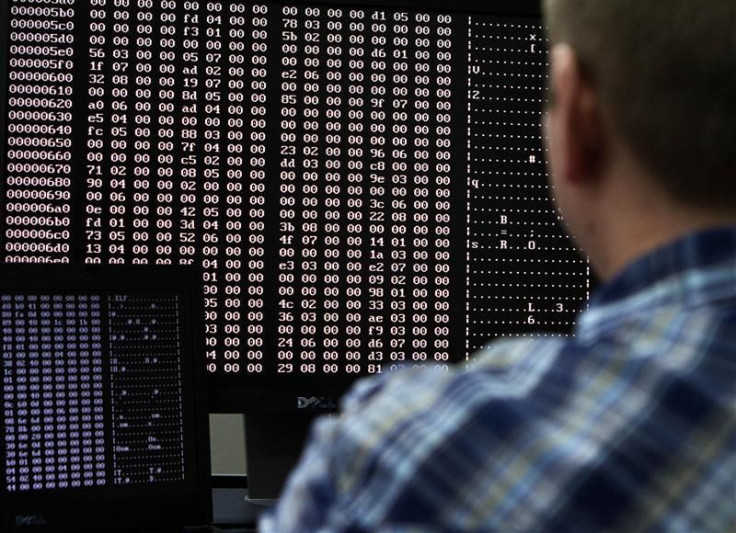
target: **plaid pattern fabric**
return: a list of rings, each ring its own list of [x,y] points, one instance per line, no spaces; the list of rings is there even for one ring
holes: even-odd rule
[[[380,532],[617,533],[736,533],[736,228],[724,228],[686,237],[640,260],[599,290],[578,322],[575,338],[494,342],[469,365],[444,373],[431,371],[399,373],[361,381],[345,399],[341,418],[324,418],[315,425],[311,440],[276,509],[260,520],[262,532]]]

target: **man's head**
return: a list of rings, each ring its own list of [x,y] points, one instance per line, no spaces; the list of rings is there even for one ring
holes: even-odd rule
[[[660,197],[672,205],[704,213],[732,214],[736,223],[736,2],[732,0],[544,0],[544,8],[551,44],[550,68],[551,105],[548,119],[549,155],[557,199],[572,231],[587,251],[597,244],[584,241],[591,219],[585,220],[585,204],[576,203],[579,183],[594,194],[599,174],[613,175],[625,179],[634,174],[650,200]],[[625,200],[627,189],[615,190],[617,183],[606,183],[608,200]],[[634,179],[628,189],[638,183]]]

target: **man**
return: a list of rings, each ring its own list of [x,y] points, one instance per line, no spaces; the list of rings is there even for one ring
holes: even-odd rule
[[[283,533],[291,531],[481,531],[505,533],[639,532],[720,533],[736,531],[736,8],[734,0],[547,0],[544,11],[550,31],[550,86],[553,96],[545,124],[554,197],[573,236],[605,283],[579,318],[574,339],[496,342],[471,368],[457,368],[449,373],[400,373],[360,383],[345,400],[343,418],[318,422],[313,437],[276,510],[261,521],[262,530]]]

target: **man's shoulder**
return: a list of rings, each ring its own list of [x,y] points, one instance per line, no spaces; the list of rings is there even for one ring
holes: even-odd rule
[[[497,397],[517,397],[542,378],[554,365],[555,360],[562,354],[575,352],[580,349],[572,339],[551,338],[521,338],[505,339],[491,343],[464,361],[450,366],[428,365],[421,368],[408,368],[359,381],[344,398],[343,409],[348,412],[377,401],[395,401],[404,405],[415,406],[436,401],[445,394],[451,394],[459,388],[470,393],[481,390]]]
[[[594,506],[601,506],[601,520],[615,522],[628,516],[615,510],[631,508],[632,520],[639,520],[637,502],[609,488],[608,480],[623,473],[639,476],[645,501],[679,515],[679,510],[669,508],[655,482],[661,476],[676,476],[685,470],[693,470],[693,493],[711,483],[709,464],[732,460],[733,402],[736,393],[724,373],[733,377],[736,363],[716,348],[695,354],[688,346],[671,348],[665,357],[658,342],[655,348],[638,347],[633,353],[614,339],[590,344],[571,339],[508,340],[493,344],[471,362],[447,372],[402,372],[360,384],[347,402],[346,415],[339,427],[338,446],[332,450],[340,487],[348,494],[359,495],[367,514],[398,523],[433,523],[433,516],[461,530],[506,530],[513,523],[518,531],[533,530],[560,510],[558,531],[569,530],[567,521]],[[706,459],[693,439],[683,439],[683,434],[701,435],[714,450]],[[622,461],[622,453],[634,459],[632,464]],[[609,510],[606,502],[621,496]]]
[[[432,457],[438,447],[452,448],[454,439],[459,435],[480,442],[497,429],[503,432],[516,428],[531,427],[540,421],[540,403],[548,403],[545,409],[552,408],[551,397],[572,390],[562,382],[572,382],[575,371],[573,359],[585,360],[579,347],[571,339],[508,339],[494,343],[466,363],[454,365],[449,369],[409,369],[360,381],[344,399],[339,438],[347,455],[364,457],[371,462],[384,452],[409,459],[401,466],[418,465]],[[560,398],[554,402],[561,406],[565,403]],[[544,393],[548,387],[552,392]]]
[[[533,531],[550,522],[549,531],[596,530],[634,530],[628,524],[703,519],[708,516],[732,519],[733,511],[718,511],[718,496],[709,489],[733,482],[733,454],[736,359],[733,350],[734,318],[732,307],[680,309],[674,317],[660,309],[655,324],[669,323],[664,330],[645,318],[628,315],[627,322],[591,338],[532,338],[494,341],[467,362],[443,371],[431,368],[406,370],[360,381],[345,398],[342,416],[322,420],[315,428],[313,443],[293,486],[299,488],[318,487],[319,498],[332,498],[329,514],[341,523],[348,516],[366,530],[376,530],[378,525],[441,524],[445,531]],[[704,512],[692,513],[667,499],[668,493],[661,490],[660,480],[680,479],[685,473],[692,483],[680,493],[702,499]],[[634,499],[609,484],[622,476],[635,476],[641,497]],[[295,502],[304,494],[293,489]],[[712,469],[715,463],[729,468]]]

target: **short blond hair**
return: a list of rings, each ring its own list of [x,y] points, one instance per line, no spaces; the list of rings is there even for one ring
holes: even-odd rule
[[[585,73],[597,87],[606,115],[648,171],[673,198],[691,205],[736,209],[736,0],[543,0],[544,13],[551,43],[569,43],[577,53]]]

